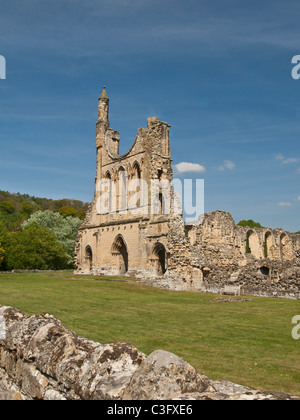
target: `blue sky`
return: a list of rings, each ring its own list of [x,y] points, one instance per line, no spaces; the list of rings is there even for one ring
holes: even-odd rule
[[[292,78],[292,57],[300,53],[300,2],[292,0],[185,0],[85,0],[29,0],[25,1],[3,0],[1,4],[0,25],[0,54],[6,58],[7,80],[0,80],[0,189],[56,199],[64,197],[92,201],[95,172],[95,125],[97,118],[97,102],[102,86],[106,84],[110,102],[111,127],[121,132],[121,152],[127,151],[133,142],[138,128],[146,127],[146,117],[155,116],[171,125],[171,147],[175,173],[181,177],[205,179],[205,211],[223,210],[231,212],[236,221],[251,218],[266,226],[281,227],[290,231],[300,230],[300,81]],[[197,164],[190,173],[191,166],[180,163]]]

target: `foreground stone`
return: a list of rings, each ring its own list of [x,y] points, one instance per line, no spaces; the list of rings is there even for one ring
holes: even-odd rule
[[[0,400],[7,400],[160,400],[168,400],[172,399],[189,400],[289,400],[298,398],[289,395],[272,392],[257,391],[225,381],[214,381],[200,374],[191,366],[175,355],[161,350],[155,351],[148,357],[130,344],[124,343],[101,344],[79,337],[73,332],[65,328],[59,320],[48,314],[27,316],[15,308],[0,306]]]

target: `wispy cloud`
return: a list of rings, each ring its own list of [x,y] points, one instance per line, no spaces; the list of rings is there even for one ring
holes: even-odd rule
[[[207,170],[206,169],[204,166],[197,163],[183,162],[182,162],[174,166],[176,170],[176,171],[181,174],[184,173],[203,173]]]
[[[299,162],[299,159],[294,157],[290,157],[288,158],[284,156],[284,155],[280,153],[281,154],[277,154],[275,158],[277,159],[275,160],[282,162],[284,164],[290,164]]]
[[[278,202],[277,205],[279,207],[288,207],[292,206],[292,203],[290,202]]]
[[[223,164],[220,166],[219,166],[218,170],[222,172],[226,170],[234,170],[236,166],[236,165],[233,161],[227,160],[225,160]]]

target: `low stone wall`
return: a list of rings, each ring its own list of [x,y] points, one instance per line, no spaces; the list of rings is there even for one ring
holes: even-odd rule
[[[225,381],[214,381],[200,374],[191,366],[175,355],[161,350],[156,351],[148,357],[130,344],[126,343],[99,344],[77,336],[74,332],[66,329],[59,320],[48,314],[27,316],[13,307],[0,307],[0,400],[7,400],[168,400],[172,399],[191,400],[276,400],[281,399],[290,400],[298,398],[286,394],[259,391]]]

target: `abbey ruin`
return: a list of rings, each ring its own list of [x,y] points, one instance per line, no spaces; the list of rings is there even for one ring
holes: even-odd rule
[[[252,229],[236,225],[231,215],[223,211],[207,213],[195,223],[185,223],[182,212],[178,210],[178,200],[172,185],[173,176],[169,137],[170,125],[154,117],[147,119],[147,128],[140,128],[132,146],[126,154],[119,155],[120,133],[110,128],[109,115],[109,101],[105,88],[99,99],[97,129],[96,127],[97,170],[95,184],[95,195],[77,238],[75,257],[76,273],[99,275],[119,275],[134,276],[157,286],[178,290],[196,290],[220,293],[232,293],[249,295],[300,298],[300,235],[287,232],[281,229],[257,228]]]

